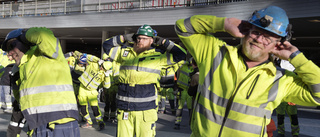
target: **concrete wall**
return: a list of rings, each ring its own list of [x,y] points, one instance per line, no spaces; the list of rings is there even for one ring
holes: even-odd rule
[[[0,19],[0,29],[5,29],[26,28],[36,26],[44,26],[50,28],[58,28],[81,27],[125,26],[140,26],[141,24],[158,25],[173,25],[177,19],[184,18],[197,14],[210,15],[222,16],[229,17],[236,17],[242,19],[247,19],[253,11],[252,9],[260,9],[269,5],[274,5],[279,6],[283,8],[287,11],[289,18],[310,17],[320,16],[320,0],[249,0],[251,1],[238,2],[215,5],[216,6],[199,6],[179,8],[172,8],[148,10],[112,12],[90,13],[81,13],[77,14],[63,15],[40,17],[36,16],[32,17],[28,17],[10,18]]]

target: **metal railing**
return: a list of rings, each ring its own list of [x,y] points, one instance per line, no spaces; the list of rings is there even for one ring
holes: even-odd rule
[[[103,12],[125,11],[136,10],[156,9],[165,8],[175,8],[193,6],[213,5],[233,2],[248,1],[246,0],[44,0],[40,1],[36,0],[35,1],[17,2],[2,2],[0,9],[0,18],[16,17],[37,16],[48,16],[70,14],[82,13]]]

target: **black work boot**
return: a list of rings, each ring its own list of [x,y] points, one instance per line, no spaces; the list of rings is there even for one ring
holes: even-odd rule
[[[174,129],[179,130],[180,130],[180,124],[175,124],[175,125]]]

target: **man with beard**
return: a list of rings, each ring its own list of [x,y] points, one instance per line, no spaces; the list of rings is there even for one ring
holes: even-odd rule
[[[297,48],[287,41],[291,35],[291,26],[285,11],[279,7],[273,6],[268,6],[267,8],[254,12],[249,20],[245,21],[235,18],[218,17],[209,15],[196,15],[186,19],[181,19],[176,22],[175,30],[181,40],[194,58],[199,68],[199,85],[191,121],[192,137],[207,136],[267,137],[266,131],[266,127],[270,122],[272,112],[283,101],[295,103],[299,105],[310,106],[320,106],[320,87],[320,71],[319,67],[305,57]],[[237,46],[230,46],[225,42],[210,34],[216,32],[227,32],[235,37],[242,38],[241,43]],[[270,57],[271,53],[281,59],[287,60],[296,68],[295,73],[275,66]]]
[[[157,114],[157,86],[159,82],[161,69],[167,67],[185,59],[186,51],[178,45],[169,40],[159,37],[155,37],[153,29],[148,25],[142,25],[135,34],[118,35],[106,40],[103,44],[104,52],[114,61],[120,63],[119,85],[117,99],[117,104],[118,112],[117,119],[118,123],[117,132],[117,137],[130,137],[134,136],[139,137],[150,137],[155,136],[155,123],[158,119]]]

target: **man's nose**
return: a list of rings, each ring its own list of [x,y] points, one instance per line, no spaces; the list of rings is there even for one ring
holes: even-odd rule
[[[263,35],[259,35],[255,38],[258,42],[262,43],[264,38],[264,36]]]

